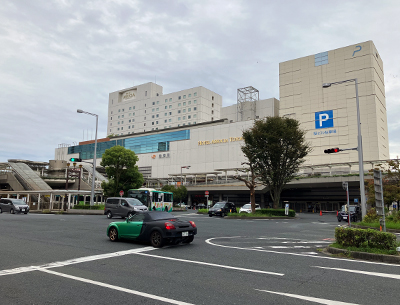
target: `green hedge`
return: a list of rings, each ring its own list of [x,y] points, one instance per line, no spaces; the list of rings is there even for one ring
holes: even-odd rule
[[[396,249],[397,245],[396,236],[391,233],[381,232],[376,230],[370,229],[361,229],[347,228],[337,227],[335,230],[335,234],[336,242],[340,245],[346,247],[368,248],[372,248],[386,250],[391,250]]]
[[[83,205],[79,204],[78,205],[74,205],[73,209],[82,209],[99,210],[104,210],[105,206],[104,204],[95,205],[91,206],[88,204]]]
[[[294,210],[289,209],[288,215],[285,215],[285,209],[260,209],[262,210],[257,210],[253,215],[272,216],[284,216],[295,217],[295,213],[296,214]]]

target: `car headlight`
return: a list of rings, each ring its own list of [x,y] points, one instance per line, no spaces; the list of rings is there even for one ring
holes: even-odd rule
[[[15,206],[15,210],[19,210],[20,208],[21,207]]]

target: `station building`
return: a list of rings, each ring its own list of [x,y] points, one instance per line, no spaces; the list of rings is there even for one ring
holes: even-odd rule
[[[258,90],[252,87],[238,89],[238,101],[236,105],[222,107],[222,96],[201,86],[163,95],[163,89],[160,85],[149,83],[112,92],[109,96],[107,133],[113,136],[98,142],[97,155],[98,160],[107,148],[117,145],[133,150],[139,157],[138,167],[147,181],[159,186],[168,183],[186,183],[190,196],[201,196],[206,189],[215,195],[214,201],[242,196],[242,203],[248,202],[249,195],[248,190],[242,183],[235,182],[231,179],[246,160],[241,150],[243,131],[253,126],[254,120],[270,116],[287,116],[299,120],[302,128],[306,130],[306,138],[313,148],[299,174],[311,175],[318,172],[332,174],[332,169],[342,173],[351,173],[358,170],[358,153],[351,150],[335,154],[324,154],[325,149],[336,147],[343,148],[357,148],[357,130],[355,81],[323,88],[322,83],[332,83],[357,78],[358,84],[365,168],[381,161],[389,159],[387,120],[382,60],[372,41],[368,41],[280,63],[279,72],[280,100],[273,98],[258,100]],[[288,185],[291,195],[303,197],[297,201],[316,201],[337,202],[346,200],[345,195],[335,198],[324,196],[324,189],[329,188],[328,193],[340,192],[342,180],[326,180],[319,190],[315,181],[305,179],[300,183],[296,181]],[[56,148],[56,157],[65,160],[76,157],[88,160],[93,159],[94,141],[86,141],[74,146]],[[261,203],[269,200],[263,197],[269,191],[260,186],[256,193]],[[354,199],[360,195],[355,177],[350,179]],[[283,194],[282,198],[292,202],[293,196]],[[332,204],[332,209],[338,208]]]

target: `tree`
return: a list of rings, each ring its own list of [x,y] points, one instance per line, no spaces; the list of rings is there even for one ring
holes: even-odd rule
[[[187,189],[186,187],[182,185],[178,187],[177,187],[173,185],[164,185],[161,190],[164,191],[173,193],[173,198],[174,202],[178,202],[182,200],[180,199],[186,198],[187,194]]]
[[[377,164],[376,169],[382,170],[382,174],[383,194],[384,204],[388,206],[394,201],[399,202],[400,198],[400,162],[399,158],[394,160],[390,160],[383,164]],[[366,184],[368,197],[367,204],[375,208],[375,196],[374,179],[368,179]],[[373,174],[373,170],[370,170],[371,174]]]
[[[141,187],[144,181],[142,174],[138,170],[138,166],[136,165],[138,158],[134,152],[121,146],[115,146],[106,150],[102,157],[101,166],[105,167],[109,182],[102,181],[102,186],[105,196],[119,196],[119,191],[123,190],[126,194],[129,189],[135,189]]]
[[[243,132],[243,136],[245,144],[242,146],[242,150],[262,184],[268,187],[274,204],[274,208],[278,208],[280,200],[280,196],[284,186],[293,179],[304,159],[311,150],[310,144],[305,142],[305,131],[300,128],[300,124],[296,119],[277,117],[268,117],[268,118],[255,121],[254,126]]]
[[[262,183],[257,182],[257,178],[258,178],[257,174],[255,173],[254,164],[250,162],[242,162],[242,165],[247,165],[248,167],[249,168],[238,169],[238,171],[246,173],[248,173],[248,177],[242,177],[238,174],[234,176],[234,178],[245,183],[245,185],[249,188],[250,192],[250,196],[251,208],[253,214],[255,211],[255,188]],[[248,159],[250,158],[253,156],[249,156]]]

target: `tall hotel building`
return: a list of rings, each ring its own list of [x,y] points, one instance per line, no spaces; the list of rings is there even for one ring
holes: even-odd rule
[[[383,67],[383,63],[375,46],[371,40],[349,46],[304,57],[280,63],[279,67],[280,105],[279,115],[292,117],[300,121],[302,128],[307,131],[306,138],[311,144],[313,151],[308,155],[306,165],[341,163],[358,161],[358,153],[354,150],[345,151],[335,154],[324,154],[325,149],[337,147],[341,149],[357,148],[357,117],[355,81],[333,85],[327,88],[323,88],[323,83],[331,83],[358,78],[358,86],[364,161],[384,160],[389,158],[389,148]]]

